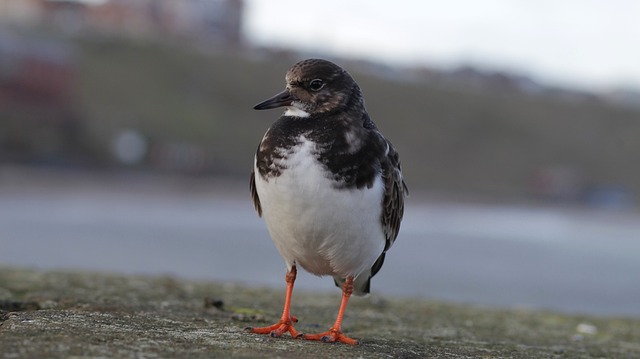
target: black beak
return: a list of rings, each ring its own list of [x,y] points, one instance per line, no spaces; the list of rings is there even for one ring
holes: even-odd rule
[[[254,109],[258,110],[271,109],[286,106],[290,106],[294,100],[288,90],[284,90],[284,91],[258,104],[254,106]]]

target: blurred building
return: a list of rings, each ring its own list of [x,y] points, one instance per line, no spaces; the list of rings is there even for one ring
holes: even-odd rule
[[[64,106],[71,98],[73,71],[72,67],[73,55],[73,50],[68,44],[56,41],[32,38],[28,39],[20,38],[13,35],[0,33],[0,106],[9,102],[24,102],[55,103]]]
[[[546,166],[538,169],[533,173],[529,183],[529,192],[538,198],[558,202],[576,202],[581,200],[585,187],[585,176],[578,170],[569,166]]]
[[[242,0],[107,0],[96,4],[72,0],[0,0],[0,21],[7,24],[27,27],[42,26],[54,27],[68,32],[93,31],[106,34],[136,37],[167,38],[172,37],[198,39],[219,42],[234,46],[242,44],[242,18],[243,4]]]
[[[83,36],[145,39],[163,41],[193,41],[197,43],[224,48],[241,47],[243,40],[241,33],[243,0],[107,0],[96,2],[76,0],[0,0],[0,119],[0,162],[78,163],[89,157],[103,157],[104,148],[93,149],[85,129],[86,121],[78,105],[77,70],[78,61],[74,41],[68,41],[77,35]],[[157,155],[159,163],[167,156]]]
[[[0,24],[27,26],[34,26],[42,20],[44,9],[44,0],[0,0]]]
[[[68,43],[42,38],[25,38],[7,33],[0,32],[0,119],[0,161],[52,161],[57,162],[75,152],[81,140],[81,124],[73,103],[73,94],[75,85],[74,56],[73,48]]]

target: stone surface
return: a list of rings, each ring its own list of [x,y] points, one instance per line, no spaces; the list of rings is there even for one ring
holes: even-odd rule
[[[640,357],[640,319],[594,317],[515,309],[501,310],[415,299],[380,298],[374,295],[364,299],[353,298],[345,317],[344,329],[347,334],[363,341],[360,346],[321,343],[256,335],[245,332],[244,327],[271,324],[279,319],[284,293],[284,282],[282,290],[248,287],[232,284],[185,281],[168,277],[141,277],[79,272],[45,272],[14,268],[0,267],[0,358],[47,357],[116,357],[125,358],[182,357],[359,358],[589,358],[598,357],[625,358]],[[300,320],[296,328],[309,333],[324,331],[334,320],[341,295],[334,293],[294,292],[292,311]]]

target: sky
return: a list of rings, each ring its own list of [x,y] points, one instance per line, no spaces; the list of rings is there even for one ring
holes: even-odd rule
[[[246,0],[245,32],[251,42],[258,45],[288,47],[346,57],[361,58],[393,64],[416,65],[450,68],[462,65],[472,65],[490,70],[504,70],[524,74],[547,84],[598,90],[611,90],[619,88],[640,88],[640,1],[634,0],[426,0],[397,0],[392,2],[381,0],[333,0],[311,1],[289,0]]]

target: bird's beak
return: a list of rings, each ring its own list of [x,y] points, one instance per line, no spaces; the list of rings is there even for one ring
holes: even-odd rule
[[[294,99],[288,90],[284,90],[284,91],[258,104],[253,107],[257,110],[272,109],[278,107],[291,106]]]

